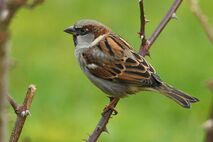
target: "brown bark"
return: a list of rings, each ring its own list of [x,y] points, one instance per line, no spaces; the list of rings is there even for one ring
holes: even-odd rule
[[[36,87],[34,85],[30,85],[28,88],[26,95],[26,96],[22,105],[18,105],[15,101],[11,96],[8,96],[8,99],[15,112],[17,115],[17,117],[15,125],[10,137],[10,141],[8,142],[18,142],[20,135],[21,135],[22,129],[25,123],[25,121],[28,115],[30,115],[30,112],[29,111],[32,101],[33,98],[36,90]]]

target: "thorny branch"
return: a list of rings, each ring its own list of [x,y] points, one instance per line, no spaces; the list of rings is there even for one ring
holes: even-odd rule
[[[141,50],[143,46],[145,48],[150,44],[149,42],[146,38],[145,29],[146,22],[147,23],[150,21],[146,19],[145,16],[144,9],[144,5],[143,0],[141,0],[139,1],[140,13],[140,23],[141,21],[140,25],[140,27],[141,25],[139,34],[141,39],[141,46],[140,44]],[[147,50],[146,55],[149,55],[149,53]],[[144,56],[143,53],[142,55]]]
[[[200,22],[207,36],[212,44],[213,44],[213,29],[209,24],[207,18],[199,6],[199,5],[197,0],[192,0],[190,1],[191,7],[192,12],[196,15]]]
[[[140,16],[141,26],[139,34],[141,39],[141,46],[140,53],[143,57],[144,56],[148,55],[148,51],[157,38],[168,23],[171,19],[176,17],[175,14],[176,11],[180,5],[182,1],[183,0],[175,0],[167,14],[156,29],[153,33],[149,40],[146,40],[145,31],[145,24],[149,21],[147,20],[146,19],[144,13],[144,7],[143,0],[139,0],[140,12]],[[113,113],[113,110],[109,110],[109,111],[103,114],[92,134],[90,136],[88,140],[85,141],[89,142],[96,142],[103,131],[104,132],[108,132],[106,126]],[[115,106],[116,108],[116,105]]]
[[[16,122],[12,132],[11,134],[10,141],[8,142],[17,142],[19,138],[23,127],[26,119],[29,114],[30,116],[30,112],[29,111],[32,101],[33,98],[36,90],[36,87],[34,85],[30,85],[28,88],[26,95],[26,96],[22,105],[17,104],[14,99],[10,96],[8,96],[8,99],[14,110],[17,116]]]
[[[181,5],[182,1],[183,0],[175,0],[171,7],[164,18],[162,20],[159,25],[153,33],[151,37],[147,40],[146,41],[147,44],[140,44],[142,45],[140,49],[140,54],[143,56],[149,55],[149,52],[148,52],[150,48],[155,41],[166,26],[169,22],[171,19],[176,18],[177,18],[176,16],[176,12],[180,5]],[[145,35],[140,35],[140,37],[145,37]],[[143,1],[140,2],[143,3]],[[142,20],[144,20],[143,18]],[[142,26],[144,26],[143,24]],[[141,31],[140,33],[142,33]],[[143,43],[143,40],[142,41]]]

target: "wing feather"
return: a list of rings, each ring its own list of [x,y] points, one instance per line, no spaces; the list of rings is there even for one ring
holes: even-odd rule
[[[105,37],[95,45],[91,47],[84,51],[83,56],[87,64],[93,64],[97,66],[95,68],[91,68],[87,67],[87,68],[94,76],[107,80],[117,81],[123,83],[135,84],[147,86],[143,83],[149,83],[151,82],[153,77],[152,76],[155,72],[155,71],[150,64],[148,64],[144,58],[133,51],[133,50],[129,45],[128,43],[121,39],[116,35],[111,34]]]

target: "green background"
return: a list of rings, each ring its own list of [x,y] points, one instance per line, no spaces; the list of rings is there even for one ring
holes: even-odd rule
[[[103,108],[108,102],[106,96],[89,81],[81,71],[75,58],[73,42],[71,36],[62,31],[79,19],[86,18],[95,19],[102,22],[110,27],[125,39],[138,51],[140,42],[137,33],[139,30],[139,12],[138,1],[122,0],[109,0],[105,1],[95,0],[46,0],[42,5],[31,11],[24,9],[20,10],[14,19],[11,28],[11,54],[12,66],[10,74],[10,93],[18,102],[22,102],[28,85],[32,83],[37,85],[37,90],[31,110],[32,116],[28,118],[23,130],[21,140],[29,139],[33,142],[77,142],[87,138],[94,128],[99,119]],[[184,1],[177,13],[179,20],[172,20],[161,35],[157,40],[151,49],[151,59],[146,57],[155,68],[162,79],[176,87],[199,98],[200,102],[193,105],[192,110],[182,108],[172,101],[161,95],[155,93],[141,92],[136,95],[123,99],[119,103],[117,107],[119,114],[111,119],[108,125],[109,134],[103,133],[99,140],[101,142],[169,142],[201,142],[204,138],[204,132],[202,125],[208,118],[212,95],[206,86],[206,81],[213,78],[213,47],[206,36],[196,17],[191,13],[188,1]],[[147,18],[151,21],[147,26],[147,36],[150,36],[152,32],[167,11],[172,1],[147,0],[145,3],[145,10]],[[204,0],[200,3],[202,8],[209,18],[209,22],[213,25],[213,17],[212,12],[213,1]],[[15,120],[15,115],[11,108],[8,117],[11,130]]]

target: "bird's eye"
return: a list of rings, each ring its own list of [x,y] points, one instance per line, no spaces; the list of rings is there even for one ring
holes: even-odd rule
[[[79,31],[80,35],[84,35],[88,33],[88,29],[84,28],[83,28],[79,29]]]

